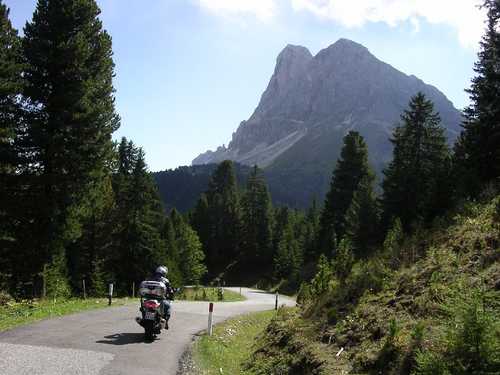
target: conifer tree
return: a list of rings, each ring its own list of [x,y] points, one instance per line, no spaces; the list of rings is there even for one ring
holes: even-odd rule
[[[162,234],[164,227],[164,218],[163,207],[153,180],[147,169],[144,157],[144,152],[140,149],[136,149],[131,143],[127,153],[127,159],[134,160],[128,171],[119,172],[115,183],[117,194],[117,210],[118,216],[116,222],[117,230],[115,234],[113,257],[116,268],[117,283],[122,291],[128,291],[132,282],[138,283],[146,277],[159,265],[167,262],[167,249]],[[116,184],[124,184],[126,188],[121,187]]]
[[[368,164],[368,153],[367,146],[362,136],[358,133],[354,131],[350,131],[344,138],[344,143],[339,160],[333,173],[330,189],[326,197],[320,221],[319,245],[323,253],[329,254],[334,250],[329,247],[334,237],[341,239],[345,235],[346,227],[345,216],[360,182],[363,178],[367,178],[371,181],[375,178]]]
[[[261,171],[255,165],[248,179],[246,189],[242,199],[243,240],[243,257],[248,260],[252,264],[266,268],[271,270],[273,256],[272,251],[272,208],[271,199]]]
[[[321,255],[319,252],[317,241],[320,225],[320,212],[318,208],[316,200],[314,198],[312,205],[307,211],[304,224],[305,227],[304,232],[304,253],[305,261],[315,261]]]
[[[334,273],[337,277],[341,283],[344,283],[351,272],[352,268],[354,264],[354,255],[352,249],[352,244],[348,239],[344,239],[339,243],[337,251],[334,258],[332,262],[332,268]]]
[[[111,135],[119,126],[119,119],[115,112],[112,80],[114,73],[110,36],[103,30],[99,15],[100,11],[94,0],[39,0],[32,20],[27,23],[24,31],[23,48],[26,65],[24,76],[26,83],[25,93],[29,110],[26,140],[30,146],[32,172],[36,180],[32,186],[38,203],[34,218],[32,235],[37,246],[38,259],[44,262],[65,249],[68,244],[82,236],[82,221],[92,215],[89,205],[89,196],[104,177],[108,174],[113,154]]]
[[[468,92],[472,103],[465,111],[465,121],[463,125],[463,131],[455,146],[455,177],[461,189],[459,193],[474,196],[486,183],[498,180],[500,173],[500,108],[498,104],[500,100],[500,3],[496,0],[485,0],[483,5],[487,10],[487,28],[480,44],[481,48],[474,69],[476,75],[472,80],[472,84]]]
[[[444,211],[449,206],[450,165],[450,154],[441,124],[439,115],[435,113],[433,103],[426,99],[425,94],[419,93],[411,99],[408,108],[401,117],[402,124],[395,128],[391,141],[394,145],[393,160],[384,171],[383,192],[382,200],[384,217],[386,225],[396,217],[400,218],[404,230],[408,231],[412,223],[431,220],[438,214]]]
[[[225,267],[240,256],[242,232],[242,225],[240,201],[238,189],[233,165],[231,161],[223,161],[217,168],[211,178],[206,195],[206,203],[202,200],[197,207],[197,209],[193,215],[195,227],[201,238],[206,257],[207,266],[211,276],[217,275],[225,269]]]
[[[279,241],[274,260],[274,268],[275,276],[279,279],[286,279],[290,285],[294,287],[298,287],[300,283],[301,269],[303,262],[303,256],[301,247],[293,228],[293,222],[290,220],[284,227]]]
[[[346,214],[346,235],[350,240],[352,244],[354,253],[357,258],[363,258],[368,256],[372,252],[379,241],[380,237],[379,210],[376,197],[373,188],[371,178],[365,177],[360,182],[357,190],[354,195],[350,206]]]
[[[166,259],[165,263],[169,270],[168,277],[173,285],[185,285],[181,271],[179,266],[182,260],[178,246],[175,229],[169,216],[166,216],[162,233],[162,238],[165,244],[166,254]]]
[[[171,213],[170,218],[175,234],[175,246],[178,252],[178,267],[182,276],[183,283],[187,285],[196,285],[200,283],[201,279],[205,274],[207,269],[203,262],[205,257],[202,249],[202,245],[197,234],[174,208]]]
[[[21,128],[21,118],[19,96],[22,91],[22,60],[20,39],[16,30],[12,27],[9,17],[9,10],[4,3],[0,0],[0,182],[0,289],[2,285],[2,274],[11,281],[11,274],[17,274],[16,266],[18,262],[13,259],[13,255],[23,251],[23,246],[18,243],[22,231],[19,227],[19,222],[23,220],[25,200],[21,196],[21,192],[19,188],[20,180],[18,174],[20,170],[19,150],[17,149]]]

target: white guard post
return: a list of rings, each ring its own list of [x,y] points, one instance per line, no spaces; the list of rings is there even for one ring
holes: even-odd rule
[[[109,297],[108,304],[109,305],[113,304],[112,303],[113,288],[113,284],[111,282],[109,285],[109,292],[108,299]]]

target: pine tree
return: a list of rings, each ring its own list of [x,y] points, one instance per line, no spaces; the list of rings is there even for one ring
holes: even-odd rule
[[[206,195],[206,202],[200,201],[193,215],[195,228],[200,236],[206,257],[207,266],[211,276],[217,275],[225,269],[230,263],[239,258],[241,249],[242,227],[241,211],[239,193],[233,166],[232,161],[223,161],[217,168],[211,178]]]
[[[350,240],[352,244],[354,253],[357,258],[364,258],[370,255],[375,248],[380,239],[379,210],[376,197],[373,188],[371,179],[365,177],[360,182],[357,190],[354,195],[350,206],[346,214],[346,235]]]
[[[134,147],[131,142],[127,152],[127,159],[134,160],[127,171],[119,168],[114,184],[117,197],[117,215],[116,222],[117,230],[114,236],[114,243],[113,258],[116,265],[116,281],[121,291],[128,291],[132,282],[138,283],[150,274],[158,265],[167,262],[167,249],[162,232],[164,228],[164,216],[163,207],[153,180],[147,169],[143,150]]]
[[[496,0],[485,0],[483,5],[487,10],[488,19],[486,32],[480,44],[481,48],[474,69],[476,75],[473,79],[471,87],[468,91],[472,103],[465,111],[465,121],[463,125],[463,131],[455,146],[455,176],[462,190],[460,193],[475,196],[486,183],[498,180],[500,173],[500,108],[498,104],[500,100],[500,3]]]
[[[115,112],[112,80],[114,73],[110,36],[102,29],[102,24],[98,17],[100,11],[94,0],[39,0],[32,21],[27,23],[24,31],[23,48],[26,64],[24,75],[26,83],[25,91],[29,110],[26,143],[30,145],[32,173],[36,180],[32,183],[33,194],[37,196],[38,209],[34,213],[34,223],[32,233],[39,260],[45,261],[55,254],[65,251],[67,245],[82,236],[82,222],[92,214],[88,206],[89,196],[108,172],[113,155],[112,133],[119,127],[119,119]]]
[[[319,258],[316,269],[316,273],[314,277],[311,282],[311,293],[316,296],[319,296],[324,293],[328,291],[330,287],[330,283],[333,277],[333,273],[331,264],[326,256],[322,254]]]
[[[301,247],[293,228],[293,223],[291,219],[285,226],[282,232],[276,251],[274,262],[274,273],[277,278],[287,280],[292,289],[300,285],[301,269],[303,262],[303,256]]]
[[[416,222],[427,222],[449,207],[450,171],[450,154],[441,124],[439,115],[434,112],[433,103],[425,98],[425,94],[419,93],[409,102],[409,108],[401,115],[402,124],[395,128],[391,141],[394,145],[393,160],[384,171],[383,192],[382,202],[385,226],[395,218],[399,217],[405,231],[409,230],[412,224]]]
[[[18,272],[16,265],[20,263],[14,258],[14,254],[20,254],[19,260],[25,255],[23,246],[19,245],[19,240],[22,236],[22,231],[19,224],[23,219],[23,214],[26,214],[25,201],[19,188],[21,182],[19,176],[21,161],[19,157],[18,143],[22,127],[21,120],[21,108],[19,98],[23,88],[22,75],[22,60],[20,39],[16,30],[12,27],[9,17],[9,9],[0,1],[0,182],[0,284],[2,284],[2,274],[9,279]]]
[[[273,256],[272,251],[272,218],[273,220],[271,199],[261,171],[255,166],[248,179],[246,189],[242,199],[243,240],[243,257],[252,265],[269,270],[271,269]]]
[[[368,164],[368,153],[367,146],[362,136],[355,131],[351,131],[345,136],[340,158],[333,173],[330,190],[327,194],[320,220],[319,245],[323,253],[330,254],[333,249],[329,248],[333,237],[341,239],[345,235],[346,227],[345,216],[360,182],[364,177],[373,182],[374,176]]]
[[[207,269],[203,262],[205,257],[202,249],[202,245],[197,234],[188,223],[187,224],[179,213],[174,209],[171,214],[170,220],[173,226],[175,234],[175,245],[179,252],[179,261],[178,266],[181,273],[184,284],[189,285],[195,285],[199,284]]]
[[[163,263],[167,266],[169,271],[168,276],[170,282],[174,285],[187,285],[184,281],[182,273],[179,267],[182,260],[178,246],[175,229],[169,216],[166,216],[164,226],[162,233],[162,238],[165,244],[166,252],[166,259]]]
[[[332,262],[333,264],[332,266],[334,274],[335,274],[341,283],[344,283],[351,272],[352,268],[354,264],[354,255],[352,251],[352,244],[348,239],[344,239],[339,243],[337,251],[334,258]]]
[[[312,205],[308,210],[306,214],[305,220],[304,245],[304,251],[305,261],[314,261],[321,255],[319,252],[317,241],[320,225],[320,212],[317,206],[316,200],[314,198]]]

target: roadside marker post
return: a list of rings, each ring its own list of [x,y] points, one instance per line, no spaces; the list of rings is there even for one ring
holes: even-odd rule
[[[209,304],[209,308],[208,325],[208,335],[211,336],[212,336],[213,330],[213,304],[211,301]]]
[[[278,295],[279,297],[278,291],[276,291],[275,302],[275,310],[278,310]]]
[[[113,288],[113,284],[111,282],[109,285],[109,292],[108,299],[109,297],[108,303],[109,307],[112,303]]]
[[[83,297],[85,300],[87,296],[86,295],[86,288],[85,279],[82,280],[83,292]]]

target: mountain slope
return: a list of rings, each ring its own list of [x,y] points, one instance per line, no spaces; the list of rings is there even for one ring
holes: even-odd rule
[[[372,165],[379,173],[391,156],[390,134],[411,96],[422,90],[435,104],[436,110],[440,113],[450,142],[455,139],[460,130],[461,115],[438,89],[425,83],[414,76],[409,76],[379,60],[360,44],[345,39],[341,39],[314,56],[304,47],[289,45],[278,56],[274,73],[255,111],[248,120],[241,123],[228,146],[207,152],[194,159],[193,165],[215,163],[228,159],[248,165],[256,164],[265,169],[271,189],[285,195],[287,203],[305,207],[313,197],[322,198],[326,191],[332,170],[340,151],[341,139],[350,130],[357,130],[364,136],[368,145]]]
[[[442,218],[431,228],[407,237],[391,252],[386,252],[370,260],[358,261],[345,281],[331,280],[327,289],[318,295],[311,294],[311,286],[303,287],[298,298],[302,308],[295,313],[281,312],[267,329],[248,364],[252,374],[268,374],[272,368],[288,374],[406,374],[498,374],[500,370],[500,347],[498,338],[500,334],[500,195],[482,203],[467,203],[448,217]],[[478,358],[482,360],[476,366],[489,367],[489,371],[467,370]],[[402,262],[399,269],[393,259],[398,259]],[[463,369],[459,372],[455,370],[457,365]],[[418,367],[427,371],[415,372]]]

